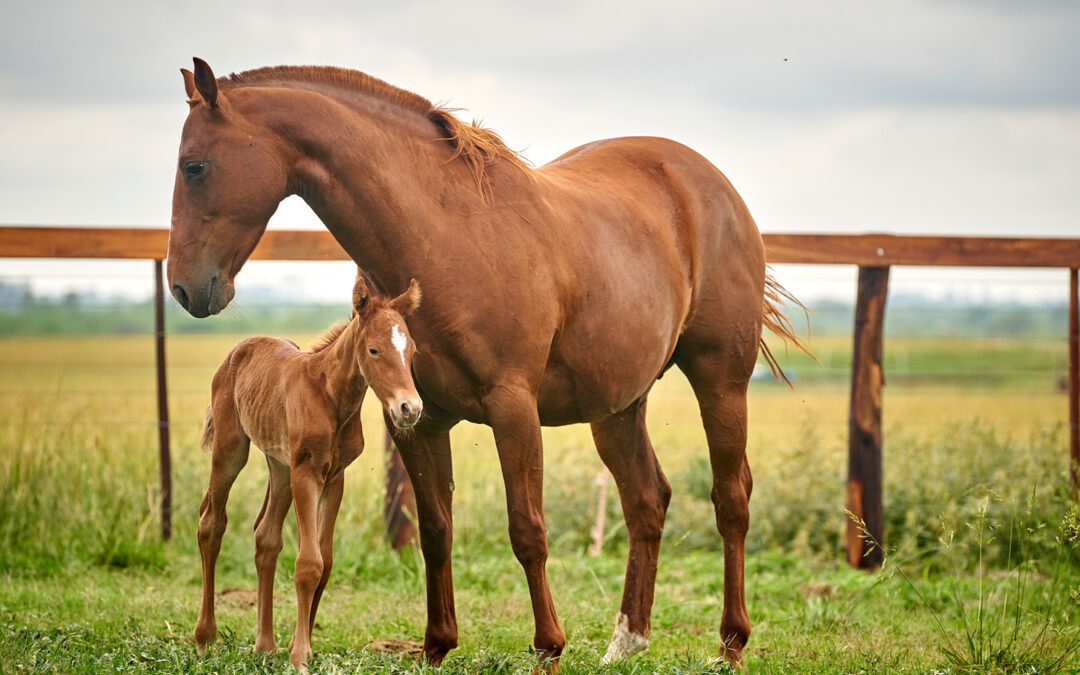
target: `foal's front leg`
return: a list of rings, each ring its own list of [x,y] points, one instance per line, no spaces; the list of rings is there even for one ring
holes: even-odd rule
[[[325,492],[319,506],[319,513],[318,522],[320,551],[322,556],[323,568],[322,575],[313,596],[309,622],[309,633],[313,631],[320,601],[329,579],[333,565],[333,539],[336,520],[340,507],[343,495],[344,475],[343,471],[327,482]]]
[[[525,570],[531,598],[535,626],[534,645],[541,659],[548,661],[555,671],[566,640],[557,618],[546,575],[546,564],[548,552],[543,509],[543,457],[541,433],[536,400],[527,390],[502,387],[494,390],[485,401],[489,423],[494,433],[506,491],[509,531],[513,552]]]
[[[294,574],[297,596],[297,621],[290,651],[290,661],[295,668],[306,670],[304,665],[311,654],[311,613],[315,592],[323,574],[323,559],[319,542],[318,519],[319,504],[330,467],[329,451],[331,438],[306,438],[293,453],[294,462],[291,471],[291,485],[297,521],[299,545]]]

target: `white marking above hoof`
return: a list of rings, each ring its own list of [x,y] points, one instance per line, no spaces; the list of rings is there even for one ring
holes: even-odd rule
[[[648,638],[630,631],[628,625],[628,616],[620,613],[617,618],[613,637],[604,656],[601,660],[601,664],[607,665],[624,659],[647,650],[649,645]]]

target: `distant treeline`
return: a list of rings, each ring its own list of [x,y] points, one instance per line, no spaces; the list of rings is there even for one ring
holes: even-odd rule
[[[95,295],[70,293],[58,298],[35,296],[26,285],[5,284],[0,281],[0,335],[101,334],[149,333],[155,329],[152,300],[132,301],[113,298],[104,299]],[[348,304],[303,304],[295,301],[272,304],[265,303],[246,306],[242,303],[233,303],[222,315],[211,320],[197,320],[184,312],[170,299],[166,299],[166,326],[169,333],[280,333],[294,331],[320,331],[334,322],[349,318]]]
[[[945,300],[906,295],[889,298],[886,314],[886,332],[895,335],[967,335],[992,337],[1061,336],[1066,332],[1067,308],[1064,302],[1056,303],[978,303],[967,300]],[[135,302],[70,293],[60,298],[35,296],[27,286],[0,283],[0,335],[137,333],[153,331],[153,309],[150,301]],[[167,302],[167,330],[172,333],[272,333],[304,331],[316,332],[349,316],[346,304],[304,304],[294,300],[246,305],[236,302],[220,316],[210,320],[195,319],[181,311],[170,298]],[[833,300],[811,300],[810,326],[813,333],[819,335],[849,334],[852,329],[854,310],[853,303]],[[800,309],[788,307],[788,312],[799,332],[806,333],[807,321]]]
[[[1067,328],[1067,304],[1063,301],[1058,303],[1044,302],[1021,303],[1017,302],[974,302],[969,300],[931,299],[915,294],[888,298],[885,324],[886,334],[917,336],[947,335],[954,336],[1018,337],[1025,336],[1065,336]],[[808,303],[811,308],[810,323],[813,333],[823,335],[850,334],[853,328],[854,314],[854,303],[832,300],[822,300]],[[806,320],[801,311],[788,308],[789,315],[801,331],[806,329]]]

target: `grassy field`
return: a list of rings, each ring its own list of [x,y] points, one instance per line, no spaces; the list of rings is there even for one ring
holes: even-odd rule
[[[885,504],[889,562],[882,574],[855,573],[842,564],[849,342],[833,337],[814,340],[823,367],[792,357],[797,391],[762,382],[751,387],[749,454],[755,480],[747,570],[748,604],[754,627],[746,663],[752,672],[853,672],[967,670],[1077,671],[1080,632],[1080,563],[1067,513],[1066,406],[1056,378],[1065,359],[1063,341],[890,338],[886,347]],[[170,336],[168,352],[174,451],[175,539],[166,545],[157,540],[157,460],[152,342],[147,336],[0,338],[0,672],[270,672],[285,668],[288,656],[254,657],[252,523],[265,487],[265,467],[257,450],[234,490],[219,570],[221,636],[206,658],[199,659],[189,638],[198,608],[199,567],[194,532],[209,461],[196,447],[212,372],[238,336]],[[713,672],[721,603],[722,557],[712,518],[704,437],[689,386],[675,370],[658,383],[650,400],[649,423],[657,453],[675,489],[663,545],[650,653],[612,672]],[[416,554],[392,555],[381,541],[382,435],[378,412],[370,399],[364,409],[369,449],[350,470],[337,538],[336,565],[315,633],[316,672],[398,672],[421,668],[408,657],[376,653],[365,646],[375,639],[420,639],[423,631],[423,576]],[[489,430],[464,424],[455,429],[455,577],[462,645],[447,661],[443,672],[528,672],[532,627],[524,579],[506,540],[502,487]],[[596,559],[584,555],[596,509],[596,477],[602,469],[586,427],[545,429],[551,584],[570,645],[562,664],[564,672],[596,672],[618,607],[626,547],[617,500],[611,498],[604,552]],[[276,622],[279,645],[291,635],[294,608],[291,572],[296,537],[289,528],[278,572]]]

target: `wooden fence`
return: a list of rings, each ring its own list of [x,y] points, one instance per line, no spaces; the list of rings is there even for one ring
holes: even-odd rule
[[[854,335],[849,424],[848,510],[863,520],[871,535],[883,542],[882,445],[881,429],[883,325],[890,267],[900,265],[971,267],[1065,268],[1069,270],[1069,393],[1070,483],[1076,498],[1080,473],[1080,305],[1078,298],[1078,268],[1080,264],[1080,239],[801,234],[765,234],[768,262],[775,263],[855,265],[859,268]],[[167,248],[168,230],[156,228],[0,227],[0,257],[35,258],[145,259],[154,261],[158,412],[162,488],[161,523],[163,537],[170,537],[171,485],[165,353],[163,263]],[[300,260],[349,260],[346,254],[327,231],[267,231],[251,259]],[[847,559],[852,566],[871,568],[880,565],[880,552],[869,547],[854,524],[848,522]],[[392,510],[400,507],[409,486],[388,490],[388,524],[394,520]],[[400,530],[391,539],[401,539]]]

